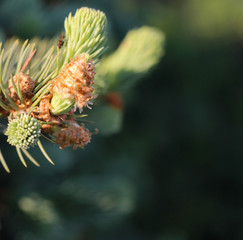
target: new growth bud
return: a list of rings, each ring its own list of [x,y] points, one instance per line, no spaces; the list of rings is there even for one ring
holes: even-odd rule
[[[66,127],[60,128],[55,131],[54,136],[56,137],[56,141],[57,143],[60,147],[60,149],[62,149],[71,145],[73,146],[73,149],[76,149],[78,147],[82,148],[90,142],[91,138],[91,134],[88,129],[86,129],[82,123],[81,127],[77,122],[73,121],[69,121]]]
[[[93,90],[93,86],[90,85],[94,83],[93,81],[95,74],[95,67],[92,60],[86,60],[89,59],[87,54],[85,55],[81,55],[77,57],[73,61],[73,58],[70,63],[66,64],[58,76],[54,79],[52,83],[52,87],[53,97],[51,101],[51,107],[52,105],[51,113],[55,115],[64,114],[68,112],[74,106],[79,108],[80,110],[89,103],[90,100],[94,98],[93,93],[92,95]]]
[[[9,122],[7,129],[5,133],[8,137],[8,141],[11,145],[22,148],[27,149],[30,147],[32,147],[37,144],[39,137],[40,137],[41,127],[40,123],[34,118],[26,114],[21,114],[14,119]]]

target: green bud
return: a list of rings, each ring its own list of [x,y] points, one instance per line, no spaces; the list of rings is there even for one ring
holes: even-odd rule
[[[51,108],[51,113],[54,115],[59,115],[67,113],[73,108],[75,103],[75,99],[65,98],[64,100],[63,96],[59,95],[60,94],[55,93],[52,98],[51,102],[52,110]]]
[[[34,118],[26,114],[21,114],[14,119],[9,121],[7,129],[5,133],[8,137],[8,141],[11,145],[22,148],[27,149],[30,147],[32,147],[37,144],[39,137],[40,137],[41,127],[40,123]]]

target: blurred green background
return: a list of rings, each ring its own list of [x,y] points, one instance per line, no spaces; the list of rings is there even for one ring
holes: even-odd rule
[[[0,5],[0,41],[15,36],[22,38],[43,37],[53,37],[63,29],[63,20],[69,12],[83,6],[92,7],[104,11],[107,15],[109,22],[110,51],[114,50],[130,29],[144,25],[156,27],[162,30],[166,36],[166,53],[157,67],[124,96],[123,128],[119,133],[108,136],[96,135],[85,150],[59,149],[51,144],[46,144],[45,149],[55,161],[56,165],[52,166],[43,158],[40,169],[30,165],[28,169],[22,166],[14,150],[6,142],[5,136],[0,136],[1,148],[12,170],[12,174],[7,174],[1,167],[0,182],[0,239],[7,240],[53,239],[108,240],[237,240],[243,239],[242,208],[243,152],[243,8],[243,1],[239,0],[122,0],[93,0],[87,1],[47,0],[1,0]],[[39,151],[33,151],[33,155],[38,157]]]

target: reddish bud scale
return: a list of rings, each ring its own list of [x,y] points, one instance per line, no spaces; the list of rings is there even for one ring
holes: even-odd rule
[[[115,108],[119,110],[122,110],[124,107],[123,100],[121,94],[117,92],[109,92],[111,93],[107,93],[105,96],[105,99],[108,104]]]
[[[60,128],[59,130],[54,133],[54,135],[56,138],[56,142],[60,147],[60,149],[62,149],[71,145],[73,145],[73,149],[75,150],[78,147],[82,148],[89,143],[91,139],[91,135],[88,129],[85,128],[83,124],[81,126],[76,123],[75,121],[70,121],[68,124],[68,126],[64,128]]]
[[[16,101],[15,99],[15,103],[18,107],[18,108],[17,112],[15,109],[11,109],[10,111],[14,118],[18,116],[18,115],[22,113],[26,113],[31,105],[32,104],[31,99],[24,99],[24,105],[18,98]]]
[[[40,102],[38,107],[32,112],[33,117],[34,117],[39,120],[46,122],[50,122],[54,123],[58,125],[62,123],[61,122],[67,118],[67,115],[54,116],[50,114],[51,105],[50,102],[51,97],[52,99],[52,94],[48,94],[44,96]],[[46,132],[50,131],[53,125],[49,124],[42,124],[42,130]]]
[[[95,71],[95,67],[92,61],[87,61],[83,56],[79,56],[75,59],[71,59],[70,63],[66,64],[58,76],[53,80],[52,85],[52,92],[55,93],[55,92],[61,95],[65,98],[75,99],[77,108],[83,108],[87,103],[90,100],[94,97],[92,93],[94,88],[90,85],[94,83],[93,80],[96,73]]]
[[[35,81],[31,79],[28,75],[21,72],[13,76],[13,80],[16,86],[18,85],[18,79],[19,81],[20,89],[23,97],[24,99],[31,98],[33,95],[33,90],[36,84]],[[17,100],[18,98],[18,97],[17,93],[16,93],[12,83],[11,79],[9,79],[9,86],[8,88],[10,92],[10,96],[13,100]]]

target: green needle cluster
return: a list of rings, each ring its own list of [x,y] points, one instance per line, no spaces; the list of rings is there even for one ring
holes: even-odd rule
[[[106,30],[107,20],[105,14],[98,10],[97,10],[84,7],[77,10],[74,16],[70,13],[68,17],[65,20],[64,24],[65,30],[65,34],[64,45],[60,50],[60,54],[58,58],[58,71],[62,68],[65,63],[69,62],[71,58],[74,58],[79,55],[85,53],[89,54],[91,59],[95,60],[101,56],[105,52]]]

